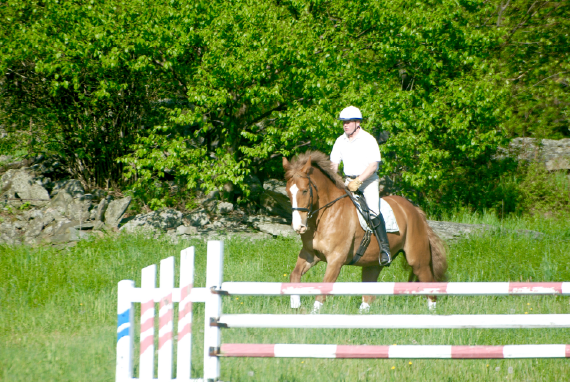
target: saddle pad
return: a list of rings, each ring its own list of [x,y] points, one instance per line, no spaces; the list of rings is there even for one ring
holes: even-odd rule
[[[380,201],[380,211],[382,214],[385,222],[386,228],[386,232],[399,232],[399,227],[398,227],[394,212],[388,202],[381,198]],[[361,226],[364,231],[371,231],[359,210],[357,208],[359,221]]]

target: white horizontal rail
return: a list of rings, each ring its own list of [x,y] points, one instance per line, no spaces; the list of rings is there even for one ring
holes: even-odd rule
[[[368,315],[364,316],[325,314],[317,315],[286,315],[264,314],[237,314],[235,315],[222,315],[218,321],[218,326],[233,328],[312,328],[335,329],[345,328],[380,329],[426,329],[439,328],[443,329],[484,328],[504,329],[521,328],[570,328],[570,314],[544,314],[522,315],[392,315]]]
[[[221,287],[223,291],[231,295],[255,295],[259,296],[276,295],[407,295],[411,294],[422,295],[547,295],[570,295],[570,282],[469,282],[429,283],[399,283],[391,282],[369,283],[342,282],[332,283],[286,283],[264,282],[224,282]]]
[[[145,302],[151,298],[157,303],[166,295],[172,292],[172,302],[181,302],[181,288],[156,288],[152,289],[134,288],[126,295],[130,302],[134,303]],[[192,288],[190,294],[190,298],[192,302],[205,302],[206,296],[211,293],[206,288],[202,287],[200,288]]]
[[[156,378],[153,379],[149,378],[133,378],[131,379],[126,379],[123,381],[128,382],[206,382],[206,380],[202,379],[178,379]]]
[[[218,356],[227,357],[265,357],[288,358],[314,358],[389,359],[397,358],[404,359],[443,359],[492,359],[515,358],[570,358],[570,345],[559,344],[549,345],[516,345],[482,346],[442,345],[391,345],[387,346],[363,345],[325,345],[303,344],[223,344]]]

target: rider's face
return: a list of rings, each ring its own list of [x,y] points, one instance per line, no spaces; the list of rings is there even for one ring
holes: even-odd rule
[[[343,126],[344,132],[348,134],[352,134],[359,125],[360,120],[347,120],[343,121]]]

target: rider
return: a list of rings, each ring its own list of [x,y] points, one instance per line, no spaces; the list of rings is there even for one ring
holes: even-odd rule
[[[353,106],[349,106],[341,111],[339,118],[343,123],[344,134],[337,139],[333,147],[330,157],[332,163],[331,167],[336,173],[341,160],[344,164],[344,171],[350,181],[346,187],[353,192],[359,190],[363,193],[369,209],[373,212],[371,215],[373,226],[377,227],[375,233],[379,242],[381,251],[380,264],[384,266],[389,266],[392,260],[384,220],[379,209],[379,178],[377,174],[378,166],[381,159],[378,143],[374,137],[360,127],[362,115],[359,109]]]

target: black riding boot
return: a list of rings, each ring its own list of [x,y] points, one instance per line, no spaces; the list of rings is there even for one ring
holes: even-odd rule
[[[373,229],[379,245],[380,251],[380,257],[379,261],[380,265],[388,267],[392,261],[389,242],[386,231],[385,224],[382,214],[377,215],[372,221]]]

